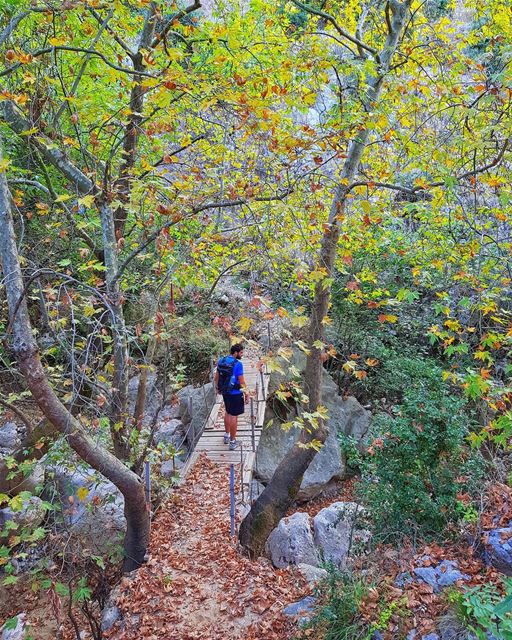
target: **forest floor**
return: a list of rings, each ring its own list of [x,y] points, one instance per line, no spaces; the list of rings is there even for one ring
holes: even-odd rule
[[[132,577],[123,578],[117,603],[124,614],[124,621],[114,627],[107,637],[118,640],[155,640],[159,639],[190,640],[198,639],[219,640],[289,640],[294,636],[296,628],[293,621],[283,614],[283,607],[309,594],[308,585],[298,571],[274,569],[267,559],[251,561],[240,553],[235,541],[230,538],[229,495],[229,469],[201,457],[187,477],[183,486],[161,508],[154,521],[151,537],[149,561]]]

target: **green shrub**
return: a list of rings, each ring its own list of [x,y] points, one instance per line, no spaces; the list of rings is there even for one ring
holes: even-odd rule
[[[194,380],[204,382],[208,376],[211,361],[228,352],[229,348],[229,341],[224,333],[220,328],[212,326],[193,325],[172,332],[172,336],[169,340],[170,355],[172,363],[185,365],[188,376]]]
[[[478,640],[488,640],[490,634],[497,640],[512,640],[512,579],[504,579],[502,588],[489,584],[472,588],[462,591],[455,589],[450,590],[447,597],[457,621],[464,629],[475,634]]]
[[[341,573],[330,566],[328,570],[328,577],[317,587],[317,594],[320,604],[311,620],[306,626],[306,630],[314,629],[317,637],[323,640],[363,640],[368,634],[359,611],[364,598],[368,592],[368,585],[363,578],[356,577],[349,573]]]
[[[419,534],[428,537],[441,534],[449,523],[463,516],[456,494],[471,489],[482,471],[476,452],[471,459],[464,441],[470,425],[463,399],[450,395],[450,390],[443,384],[439,367],[427,371],[421,363],[411,360],[408,368],[397,371],[395,381],[389,379],[395,390],[403,389],[402,404],[393,406],[388,413],[382,412],[374,416],[369,451],[362,463],[363,478],[360,487],[363,501],[370,510],[377,539],[401,538],[405,535]]]

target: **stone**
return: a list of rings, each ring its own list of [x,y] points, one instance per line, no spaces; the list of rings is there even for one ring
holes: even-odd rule
[[[0,632],[0,640],[24,640],[26,628],[26,613],[22,612],[11,618],[12,623],[16,625],[11,629],[5,628],[9,625],[6,623],[1,627]]]
[[[164,401],[161,391],[157,388],[157,374],[153,372],[148,372],[146,386],[146,397],[142,425],[146,427],[150,426],[161,408]],[[135,409],[137,399],[140,376],[140,374],[131,378],[128,383],[128,411],[129,415],[133,416]]]
[[[429,633],[429,634],[422,636],[422,640],[440,640],[440,638],[438,634],[436,633]]]
[[[161,464],[160,469],[160,475],[167,479],[171,479],[179,477],[179,471],[184,467],[184,463],[177,455],[174,460],[167,460]]]
[[[315,566],[304,563],[297,564],[297,568],[301,573],[310,585],[314,585],[319,582],[327,578],[328,573],[325,569]]]
[[[328,434],[324,445],[314,458],[304,475],[300,490],[297,496],[298,501],[310,500],[330,486],[345,477],[347,470],[338,439],[341,434],[353,438],[359,449],[364,449],[370,424],[370,412],[364,409],[354,397],[344,399],[339,395],[337,386],[326,370],[324,370],[322,384],[322,404],[326,406],[329,416],[326,422]],[[300,429],[294,428],[284,431],[279,424],[285,416],[278,416],[271,401],[267,405],[264,423],[272,422],[271,426],[263,428],[256,457],[255,474],[264,484],[269,482],[278,464],[299,437]],[[305,366],[305,355],[301,352],[294,351],[289,364],[301,373]],[[273,373],[270,380],[269,393],[275,392],[286,378],[283,374]]]
[[[309,615],[313,613],[314,606],[315,602],[315,598],[312,596],[307,596],[302,599],[294,603],[289,604],[283,609],[283,613],[288,616],[300,616]]]
[[[54,495],[49,497],[54,503],[60,501],[65,525],[77,540],[94,555],[101,555],[115,550],[116,546],[120,544],[122,536],[126,528],[126,521],[124,515],[124,497],[114,484],[104,478],[93,469],[88,467],[80,467],[69,470],[63,465],[57,465],[48,469],[48,476],[53,476],[53,489]],[[52,488],[47,484],[47,492]]]
[[[38,462],[34,465],[30,474],[21,480],[21,482],[17,483],[16,488],[11,492],[16,495],[22,491],[27,491],[31,493],[38,493],[44,484],[45,474],[45,468],[43,464]]]
[[[181,417],[187,436],[186,440],[189,445],[192,444],[194,437],[197,439],[205,426],[206,421],[216,401],[216,394],[213,383],[209,383],[200,387],[195,387],[189,385],[181,389],[178,393],[181,409]],[[189,408],[192,404],[192,410]]]
[[[13,421],[9,421],[0,426],[0,448],[12,451],[18,447],[21,443],[18,431],[18,426]]]
[[[158,416],[158,421],[163,422],[177,418],[181,418],[181,407],[179,403],[173,405],[167,404],[159,411]]]
[[[364,531],[358,523],[358,517],[363,511],[361,506],[351,502],[337,502],[321,510],[313,519],[314,541],[324,562],[331,563],[338,568],[343,568],[346,564],[349,553],[353,548],[367,541],[369,537],[368,532]]]
[[[118,606],[108,606],[103,609],[101,617],[101,631],[106,632],[110,630],[114,625],[117,621],[122,620],[122,613]]]
[[[266,544],[266,551],[275,567],[284,568],[291,564],[296,564],[303,563],[318,566],[320,559],[314,545],[313,537],[310,525],[310,519],[308,513],[297,512],[290,516],[281,519],[278,525],[271,533]]]
[[[175,419],[166,420],[161,422],[155,431],[154,436],[154,440],[155,444],[171,444],[176,446],[180,444],[183,425],[180,419],[173,418]]]
[[[505,575],[512,576],[512,527],[504,527],[488,531],[484,533],[485,547],[484,560]]]
[[[28,528],[32,529],[37,527],[44,521],[46,510],[41,499],[36,496],[31,496],[27,499],[22,501],[21,509],[17,510],[13,510],[10,506],[0,510],[0,530],[7,521],[11,521],[17,524],[19,528]]]
[[[453,561],[445,560],[436,566],[422,567],[417,567],[413,569],[412,573],[404,573],[398,576],[394,583],[398,586],[402,586],[418,580],[430,585],[435,593],[439,593],[444,587],[450,586],[461,580],[466,581],[470,579],[469,575],[461,573],[457,568],[457,563]]]

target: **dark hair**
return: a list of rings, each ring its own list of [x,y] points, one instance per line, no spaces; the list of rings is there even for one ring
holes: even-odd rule
[[[244,348],[242,344],[238,343],[236,343],[231,346],[230,353],[232,355],[235,353],[242,351],[243,351]]]

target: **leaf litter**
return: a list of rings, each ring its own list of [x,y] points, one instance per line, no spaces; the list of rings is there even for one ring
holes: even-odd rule
[[[287,640],[294,635],[295,623],[283,614],[283,607],[309,594],[309,587],[300,573],[292,569],[275,569],[267,559],[250,560],[242,554],[235,540],[230,539],[229,496],[229,468],[212,462],[202,455],[177,493],[160,510],[152,526],[149,561],[134,574],[123,578],[117,603],[124,617],[106,636],[112,640],[156,640],[172,638],[176,640],[237,640]]]

